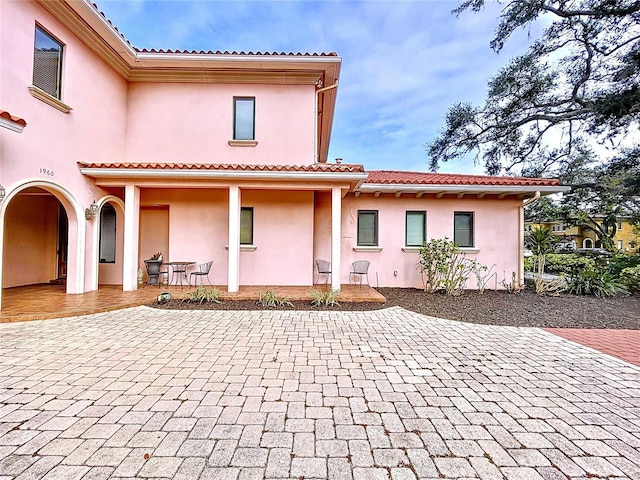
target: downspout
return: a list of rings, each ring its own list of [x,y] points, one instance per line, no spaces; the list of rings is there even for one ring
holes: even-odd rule
[[[318,117],[319,109],[318,105],[319,99],[319,94],[328,90],[336,88],[338,85],[338,80],[336,80],[334,84],[327,87],[317,89],[315,92],[315,108],[314,131],[314,164],[319,163],[319,152],[318,129]]]
[[[533,197],[525,200],[519,207],[519,275],[519,284],[524,286],[524,217],[524,208],[538,200],[541,196],[540,191],[536,191]]]

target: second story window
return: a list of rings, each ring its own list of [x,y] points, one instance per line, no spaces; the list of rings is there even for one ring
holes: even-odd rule
[[[378,210],[359,210],[358,213],[357,238],[357,246],[378,246]]]
[[[233,140],[255,140],[255,97],[234,97],[234,129]]]
[[[62,66],[63,44],[56,39],[51,35],[36,24],[35,31],[34,63],[33,66],[33,85],[37,87],[57,99],[61,99],[61,80]]]
[[[474,214],[471,212],[454,212],[454,242],[460,247],[474,247]]]

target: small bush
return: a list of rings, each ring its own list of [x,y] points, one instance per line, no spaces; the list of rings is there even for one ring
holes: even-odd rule
[[[258,302],[264,307],[272,308],[288,306],[293,306],[293,305],[288,298],[280,296],[278,293],[273,290],[268,290],[264,291],[258,291]]]
[[[617,277],[621,276],[622,272],[626,269],[632,268],[640,266],[640,255],[633,255],[621,253],[615,255],[609,259],[607,266],[608,271],[613,275]]]
[[[609,272],[605,270],[594,268],[575,271],[568,279],[568,292],[580,295],[594,295],[597,297],[610,297],[627,293],[626,287],[615,277]]]
[[[433,293],[443,288],[448,295],[458,295],[463,293],[468,279],[472,271],[472,263],[466,259],[464,254],[454,242],[446,238],[440,239],[433,239],[422,244],[419,251],[419,261],[417,267],[421,274],[425,291]]]
[[[571,275],[574,270],[591,269],[595,268],[596,262],[593,257],[576,254],[547,254],[546,259],[545,268],[548,273],[563,274]],[[535,260],[533,256],[531,260]]]
[[[339,290],[334,290],[324,291],[313,288],[311,289],[312,303],[313,306],[340,306],[340,303],[336,300],[339,294]]]
[[[527,271],[531,272],[535,271],[535,257],[528,257],[524,258],[524,267],[525,271]]]
[[[197,289],[192,292],[187,292],[181,301],[191,303],[197,303],[201,304],[206,303],[221,303],[221,299],[223,292],[219,289],[215,287],[210,289],[206,288],[201,284]]]
[[[620,280],[626,287],[630,291],[640,292],[640,264],[639,266],[624,268],[621,272],[620,276]]]

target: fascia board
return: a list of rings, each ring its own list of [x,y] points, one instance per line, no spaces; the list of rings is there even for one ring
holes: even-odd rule
[[[367,183],[360,186],[357,190],[363,193],[372,193],[376,192],[387,193],[405,192],[408,193],[438,193],[442,192],[447,193],[481,193],[485,192],[489,194],[513,193],[517,194],[524,193],[530,193],[538,191],[545,194],[560,193],[569,191],[571,187],[567,186],[525,186],[503,185],[443,185],[431,184],[427,185],[407,184],[375,184]]]
[[[0,118],[0,127],[3,127],[15,132],[21,133],[22,132],[24,128],[21,124],[5,118],[1,117]]]
[[[80,168],[80,172],[85,175],[96,178],[150,178],[183,179],[187,178],[198,179],[253,180],[286,180],[309,181],[321,181],[330,182],[340,181],[357,182],[362,181],[367,178],[367,173],[344,173],[322,172],[284,172],[276,171],[270,172],[258,171],[223,171],[201,170],[172,170],[138,169],[96,168]]]

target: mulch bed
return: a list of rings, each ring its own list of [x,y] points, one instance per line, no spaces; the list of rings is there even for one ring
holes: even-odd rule
[[[485,291],[484,295],[470,290],[463,295],[454,297],[439,293],[429,294],[418,289],[404,288],[378,288],[377,290],[387,299],[387,303],[342,303],[340,307],[313,307],[310,301],[294,301],[292,307],[283,307],[278,310],[317,310],[367,311],[394,306],[398,306],[425,315],[471,323],[523,327],[576,328],[640,329],[640,295],[623,296],[610,298],[601,298],[563,294],[559,296],[539,296],[529,289],[517,294],[512,294],[502,291]],[[250,310],[263,309],[257,301],[224,301],[219,304],[208,303],[201,305],[174,300],[164,305],[151,304],[152,307],[165,309],[214,310]]]

